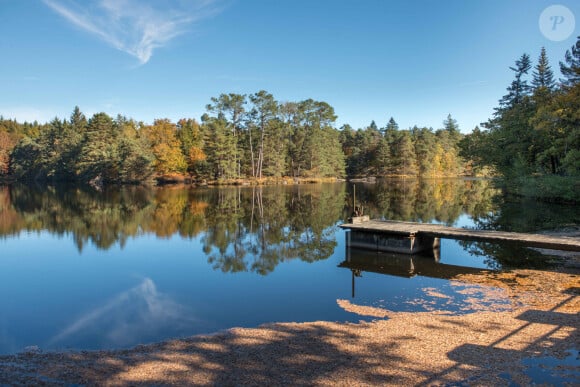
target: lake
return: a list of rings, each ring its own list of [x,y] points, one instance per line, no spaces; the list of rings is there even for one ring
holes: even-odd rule
[[[254,327],[267,322],[358,321],[366,319],[341,308],[336,300],[348,300],[359,305],[384,307],[398,311],[442,309],[455,313],[466,313],[466,293],[449,278],[462,271],[495,270],[524,265],[541,268],[547,258],[532,250],[515,246],[442,240],[440,263],[424,257],[389,257],[367,251],[345,250],[345,232],[337,227],[352,213],[353,185],[346,183],[283,186],[206,188],[173,187],[110,187],[101,192],[77,186],[33,187],[18,185],[0,187],[0,354],[16,353],[34,345],[43,350],[123,348],[167,339],[217,331],[237,326]],[[356,201],[373,218],[438,223],[454,226],[519,231],[534,231],[580,224],[580,210],[573,206],[507,200],[488,180],[447,179],[443,180],[380,180],[375,184],[356,184]],[[350,267],[344,262],[347,254],[362,266]],[[448,298],[430,296],[426,289],[434,289]],[[410,263],[425,270],[408,270]]]

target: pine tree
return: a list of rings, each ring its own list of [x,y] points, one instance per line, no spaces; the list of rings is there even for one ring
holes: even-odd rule
[[[117,162],[116,167],[118,171],[119,180],[122,182],[139,182],[148,181],[152,176],[154,171],[153,165],[156,160],[155,156],[152,151],[152,147],[145,135],[145,130],[139,130],[137,123],[122,116],[118,115],[115,121],[115,125],[118,133],[117,156]]]
[[[534,68],[532,84],[533,89],[536,93],[540,90],[551,92],[555,86],[555,82],[553,76],[553,72],[551,68],[547,57],[545,48],[542,46],[541,51],[537,64]]]
[[[274,149],[265,149],[265,143],[267,139],[269,130],[273,125],[273,121],[277,120],[278,108],[278,104],[275,100],[272,95],[262,90],[248,97],[253,105],[250,115],[253,126],[258,130],[257,147],[257,157],[254,161],[253,145],[251,149],[252,164],[251,168],[253,177],[262,178],[264,167],[264,160],[272,158],[270,154]]]
[[[536,145],[538,154],[536,161],[536,165],[539,171],[563,175],[576,176],[580,175],[580,116],[577,112],[580,112],[580,36],[575,45],[565,55],[566,65],[560,61],[561,71],[565,78],[561,79],[562,87],[558,93],[554,93],[551,99],[543,101],[538,106],[534,117],[530,120],[539,138]]]
[[[435,147],[436,139],[434,133],[428,128],[417,129],[414,136],[415,151],[417,159],[418,174],[422,176],[430,176],[435,174],[435,164],[433,159],[435,154]]]
[[[571,87],[579,83],[580,83],[580,36],[578,36],[577,40],[574,46],[572,46],[571,50],[567,50],[565,56],[565,60],[566,64],[560,61],[559,63],[560,67],[560,71],[565,78],[559,80],[563,85],[567,87]]]
[[[294,130],[294,136],[298,141],[298,145],[291,161],[295,170],[297,169],[298,175],[317,175],[321,169],[324,169],[325,159],[320,152],[324,152],[323,148],[328,145],[324,143],[323,128],[330,127],[336,118],[333,108],[327,103],[309,99],[298,103],[297,115],[296,117],[297,121]]]
[[[468,161],[468,167],[473,174],[476,174],[482,170],[486,165],[487,153],[489,153],[490,144],[488,144],[489,138],[489,132],[480,130],[479,126],[476,126],[471,133],[465,136],[459,143],[459,156]]]
[[[47,179],[55,179],[58,174],[59,161],[62,150],[63,131],[65,130],[66,122],[55,117],[40,133],[40,134],[36,141],[39,146],[40,152],[38,159],[38,173],[37,177],[42,180]]]
[[[385,134],[386,136],[387,131],[392,133],[393,132],[398,130],[399,128],[399,127],[396,121],[391,116],[385,128],[382,131],[384,136]]]
[[[74,180],[78,178],[77,173],[77,165],[82,143],[87,125],[87,119],[78,106],[75,107],[70,117],[69,124],[65,126],[65,130],[62,137],[62,151],[60,157],[58,169],[60,178],[66,180]]]
[[[390,146],[386,139],[383,137],[378,144],[375,162],[376,167],[376,171],[379,176],[384,176],[389,174],[391,169],[391,153]]]
[[[399,128],[398,123],[393,119],[395,118],[391,117],[390,118],[387,125],[386,129],[398,130]]]
[[[460,132],[459,127],[456,120],[452,118],[451,114],[448,114],[447,118],[443,121],[444,129],[446,131],[449,133],[449,138],[454,142],[453,145],[454,147],[459,140],[460,142],[460,140],[462,136]]]
[[[267,136],[265,137],[264,150],[264,164],[263,171],[265,175],[269,176],[280,177],[284,175],[286,171],[286,157],[288,150],[288,142],[287,138],[286,127],[280,119],[276,119],[269,122],[269,123],[266,129]]]
[[[75,106],[70,118],[70,124],[73,131],[82,135],[85,129],[87,124],[87,120],[84,114],[83,114],[78,106]]]
[[[79,175],[81,179],[86,182],[97,182],[115,181],[119,176],[115,176],[113,168],[116,163],[117,141],[117,135],[112,118],[105,113],[96,113],[89,121],[84,136],[78,162]]]
[[[204,126],[204,132],[207,133],[207,140],[205,143],[205,150],[210,168],[210,176],[221,180],[226,179],[232,179],[237,177],[237,173],[236,140],[232,132],[228,127],[227,121],[223,118],[210,117],[206,114],[201,118]]]
[[[307,146],[307,129],[302,125],[303,117],[303,107],[301,103],[291,102],[286,102],[280,105],[280,109],[281,115],[285,129],[289,136],[288,143],[287,168],[290,176],[296,177],[300,176],[305,168],[305,149]]]
[[[236,169],[235,173],[237,178],[241,176],[242,164],[241,158],[243,153],[242,145],[244,141],[241,135],[243,129],[242,124],[245,118],[246,110],[246,95],[231,93],[228,94],[222,94],[217,98],[211,97],[212,104],[208,104],[206,108],[208,112],[216,114],[218,119],[224,119],[227,126],[231,131],[234,141],[233,157],[235,158]],[[251,157],[254,158],[254,152],[252,145],[251,131],[248,130]]]
[[[411,176],[417,174],[417,160],[415,151],[410,132],[408,130],[398,131],[398,135],[393,146],[393,173],[398,175]]]
[[[397,123],[394,119],[395,118],[391,117],[383,131],[383,135],[387,140],[387,141],[390,145],[393,144],[397,136],[397,133],[399,129],[399,127]]]
[[[525,96],[529,95],[530,87],[527,82],[523,77],[527,74],[531,67],[530,59],[528,54],[524,54],[515,62],[517,66],[509,68],[515,72],[515,79],[507,89],[508,93],[500,101],[500,109],[496,111],[496,115],[502,109],[510,108],[520,103]]]
[[[339,139],[341,143],[343,153],[346,159],[346,171],[347,175],[351,176],[360,175],[359,167],[361,158],[362,158],[360,146],[357,133],[350,125],[346,124],[341,127],[340,132]]]

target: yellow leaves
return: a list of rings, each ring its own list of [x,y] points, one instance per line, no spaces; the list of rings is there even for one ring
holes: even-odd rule
[[[149,141],[154,145],[165,143],[172,145],[179,142],[176,136],[176,127],[170,120],[166,119],[159,119],[155,120],[153,125],[145,127],[145,134]]]
[[[196,164],[194,163],[204,161],[208,158],[204,151],[200,147],[192,146],[189,151],[189,159],[191,164]]]
[[[187,163],[181,151],[180,142],[176,135],[176,126],[167,119],[155,120],[153,125],[144,128],[144,134],[152,145],[152,150],[155,157],[155,169],[158,174],[181,173],[187,169]]]
[[[436,144],[435,149],[435,154],[433,158],[433,169],[434,175],[439,175],[443,172],[441,167],[443,158],[445,152],[440,144]]]
[[[8,173],[9,165],[9,155],[17,142],[6,132],[0,130],[0,175]]]
[[[162,143],[153,147],[153,152],[156,158],[155,167],[156,171],[160,174],[177,173],[185,172],[187,165],[180,148],[178,147],[172,147],[168,144]]]

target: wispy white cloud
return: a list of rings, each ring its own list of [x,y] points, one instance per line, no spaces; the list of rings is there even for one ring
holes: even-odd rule
[[[182,34],[194,23],[219,12],[218,0],[172,0],[158,2],[141,0],[100,0],[92,1],[70,0],[42,0],[45,4],[69,22],[101,39],[117,49],[125,52],[137,58],[141,64],[147,63],[151,57],[155,49],[163,46],[176,37]]]

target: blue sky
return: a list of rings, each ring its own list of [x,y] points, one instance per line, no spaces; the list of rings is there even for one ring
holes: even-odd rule
[[[355,128],[367,126],[372,120],[383,127],[392,115],[403,129],[415,125],[439,128],[449,112],[457,120],[463,132],[467,132],[490,116],[513,76],[508,68],[525,51],[536,61],[541,47],[545,46],[552,66],[559,77],[558,63],[580,34],[580,2],[573,0],[544,1],[520,0],[387,1],[381,0],[92,0],[0,0],[0,114],[9,119],[48,121],[54,117],[67,118],[77,104],[87,116],[102,111],[114,116],[119,113],[140,121],[151,122],[156,118],[199,118],[212,97],[224,93],[254,93],[264,88],[280,101],[296,101],[309,98],[325,101],[334,107],[338,116],[337,127],[349,122]],[[538,21],[543,10],[554,3],[566,6],[576,18],[576,27],[570,37],[562,41],[552,41],[541,33]]]

